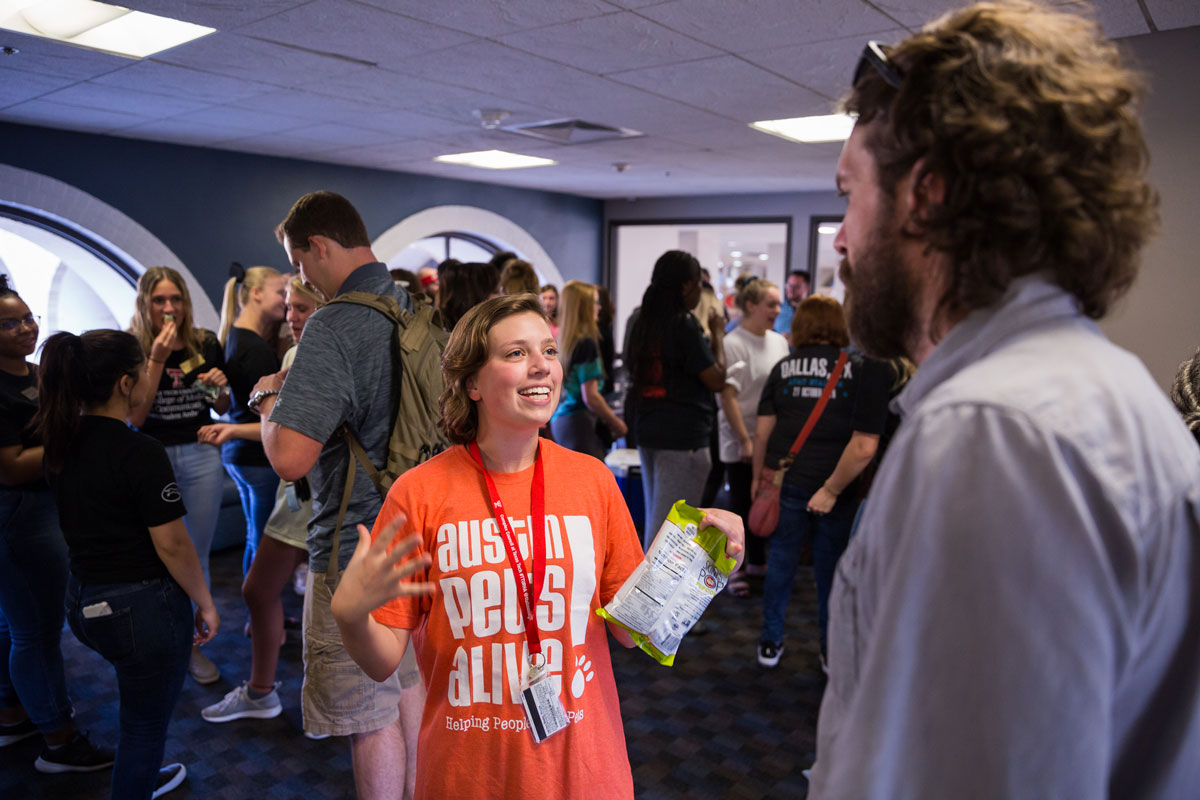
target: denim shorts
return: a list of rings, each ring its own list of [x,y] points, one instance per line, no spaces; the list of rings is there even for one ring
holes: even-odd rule
[[[363,672],[346,651],[330,608],[332,592],[325,584],[325,575],[309,571],[303,610],[305,638],[304,675],[302,694],[303,727],[306,732],[339,736],[375,731],[393,724],[399,717],[398,706],[402,690],[418,685],[421,681],[412,647],[408,648],[398,669],[383,682],[377,682]]]

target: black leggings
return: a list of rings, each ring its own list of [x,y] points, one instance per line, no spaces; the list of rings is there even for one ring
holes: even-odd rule
[[[730,511],[742,517],[745,530],[746,546],[746,564],[761,566],[766,563],[766,545],[764,539],[750,533],[748,517],[751,504],[752,466],[745,462],[724,464],[730,489]]]

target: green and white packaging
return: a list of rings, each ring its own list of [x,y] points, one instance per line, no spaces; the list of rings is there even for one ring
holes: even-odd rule
[[[610,602],[595,613],[629,631],[638,647],[663,664],[671,666],[683,637],[699,619],[712,600],[725,586],[737,562],[725,555],[726,535],[715,527],[704,527],[705,514],[680,500],[674,504],[642,562],[627,579]]]

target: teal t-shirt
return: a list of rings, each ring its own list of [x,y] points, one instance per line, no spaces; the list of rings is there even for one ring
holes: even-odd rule
[[[583,400],[583,387],[588,381],[603,379],[604,375],[602,363],[597,343],[592,339],[583,339],[576,344],[571,354],[564,375],[563,386],[559,403],[552,418],[560,418],[587,409]]]

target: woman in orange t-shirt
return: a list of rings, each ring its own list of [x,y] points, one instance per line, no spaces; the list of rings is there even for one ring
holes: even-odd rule
[[[393,672],[412,638],[428,693],[419,735],[416,796],[632,798],[633,789],[604,624],[594,612],[612,597],[643,556],[636,532],[612,475],[602,463],[537,437],[556,407],[563,376],[554,338],[535,295],[493,297],[470,311],[456,326],[444,354],[443,424],[456,446],[400,476],[389,492],[371,537],[361,528],[359,545],[331,604],[348,651],[367,673],[381,680]],[[729,535],[731,555],[742,552],[742,528],[737,516],[711,509],[711,523]],[[532,726],[520,702],[532,672],[540,676],[541,714]],[[624,630],[612,629],[619,642],[633,645]],[[546,723],[560,713],[564,728]],[[544,524],[544,537],[529,536]]]

